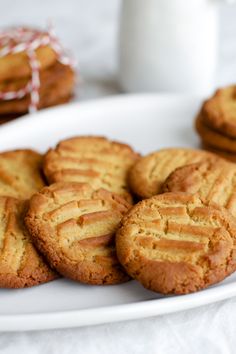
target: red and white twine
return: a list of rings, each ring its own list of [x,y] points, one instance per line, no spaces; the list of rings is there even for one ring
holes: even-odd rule
[[[58,39],[55,34],[54,30],[51,25],[47,32],[41,32],[37,30],[21,27],[14,28],[0,32],[0,57],[4,57],[9,54],[15,54],[25,51],[28,57],[32,75],[30,80],[25,87],[17,91],[0,92],[0,100],[7,100],[20,99],[24,97],[28,94],[30,94],[31,100],[29,108],[29,112],[35,112],[38,106],[40,97],[39,98],[40,78],[39,74],[40,70],[40,64],[37,58],[35,51],[38,47],[49,46],[56,52],[58,59],[62,64],[74,67],[74,62],[70,58],[66,56],[62,47]]]

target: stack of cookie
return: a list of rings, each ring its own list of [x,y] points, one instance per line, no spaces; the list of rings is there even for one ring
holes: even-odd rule
[[[42,32],[34,29],[18,27],[0,32],[0,123],[1,123],[24,114],[39,109],[67,102],[72,97],[74,86],[74,72],[71,61],[65,56],[58,40],[55,36],[52,30]]]
[[[203,104],[201,111],[196,120],[196,129],[201,138],[204,148],[214,152],[236,163],[236,86],[230,86],[225,88],[217,90],[216,93]]]
[[[16,288],[40,284],[61,276],[88,284],[102,285],[124,283],[132,278],[137,280],[148,289],[165,294],[184,294],[205,288],[222,280],[236,270],[236,169],[235,165],[208,151],[187,149],[164,149],[142,157],[129,146],[100,137],[87,137],[67,138],[42,156],[30,150],[13,151],[0,154],[0,207],[1,211],[0,228],[2,244],[0,262],[0,287]]]

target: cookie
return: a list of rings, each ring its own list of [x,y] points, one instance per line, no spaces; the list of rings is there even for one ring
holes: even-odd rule
[[[25,50],[24,52],[13,53],[0,57],[0,81],[6,80],[10,80],[25,77],[30,77],[32,72],[32,68],[30,66],[29,62],[29,58]],[[35,54],[40,66],[40,69],[43,70],[54,64],[57,58],[57,55],[53,49],[48,45],[44,45],[46,46],[41,46],[35,50]],[[43,37],[48,32],[43,32],[33,29],[27,29],[31,36],[31,34],[35,35],[39,35],[39,37]],[[9,42],[9,38],[7,38],[7,46],[14,47],[17,43],[13,37]],[[3,50],[6,44],[5,45],[4,41],[2,36],[0,43],[0,51]],[[14,38],[19,38],[18,35]]]
[[[163,192],[185,192],[193,194],[198,194],[201,199],[208,202],[210,204],[216,204],[224,207],[230,211],[236,217],[236,165],[225,161],[216,163],[208,161],[198,163],[191,164],[178,168],[168,177],[163,186]]]
[[[0,197],[0,226],[1,240],[0,263],[0,288],[21,288],[28,287],[44,283],[52,280],[58,277],[56,273],[50,269],[42,257],[36,250],[26,229],[23,222],[25,213],[27,208],[27,202],[20,201],[14,198],[8,197]]]
[[[207,125],[214,130],[216,130],[220,133],[229,137],[236,138],[236,86],[234,85],[217,90],[213,97],[209,99],[203,104],[202,113],[204,117],[204,121],[206,125]]]
[[[232,162],[236,162],[236,153],[232,153],[221,150],[216,149],[207,145],[208,144],[202,144],[202,148],[205,150],[209,151],[227,160]]]
[[[228,152],[235,153],[236,151],[236,139],[231,138],[223,135],[216,131],[211,129],[204,123],[204,119],[202,115],[200,113],[196,119],[196,129],[202,140],[203,144],[205,144],[214,148]]]
[[[7,123],[17,118],[19,115],[15,114],[9,114],[5,115],[0,115],[0,125],[3,124]]]
[[[166,294],[185,294],[205,288],[222,280],[236,270],[236,254],[235,245],[236,225],[234,217],[224,208],[209,206],[201,201],[199,197],[185,193],[165,193],[140,202],[123,218],[121,228],[117,231],[116,242],[118,258],[130,276],[138,280],[142,285],[148,289]]]
[[[204,159],[217,159],[217,156],[206,151],[189,149],[183,148],[169,148],[167,149],[163,149],[143,157],[132,167],[129,173],[129,184],[132,191],[141,199],[150,197],[160,193],[162,185],[169,174],[173,171],[178,167],[192,162],[196,162],[200,161]]]
[[[0,125],[13,121],[18,118],[21,117],[27,113],[25,112],[20,112],[22,113],[8,114],[0,114]],[[52,99],[48,105],[42,108],[44,108],[51,107],[64,104],[70,102],[73,96],[67,96],[54,100],[53,96]],[[17,107],[19,107],[18,103],[17,102]]]
[[[0,196],[6,196],[13,197],[21,199],[26,199],[30,198],[33,194],[42,188],[45,184],[41,174],[42,160],[42,155],[32,150],[21,150],[9,151],[0,153]]]
[[[74,280],[90,284],[115,284],[124,282],[129,279],[127,275],[117,260],[114,241],[115,233],[120,223],[122,216],[127,213],[130,205],[121,197],[103,189],[95,190],[88,184],[68,182],[69,183],[57,183],[45,188],[33,196],[30,202],[30,207],[25,219],[26,224],[35,244],[38,248],[46,257],[51,265],[61,274]]]
[[[72,181],[89,183],[94,189],[103,188],[120,195],[130,201],[132,199],[127,182],[127,174],[130,168],[139,157],[129,146],[121,143],[111,141],[103,137],[87,136],[83,137],[76,137],[62,141],[53,149],[49,150],[45,156],[44,161],[44,172],[49,183],[64,181]]]
[[[0,125],[13,121],[18,118],[21,117],[27,113],[22,111],[21,113],[7,114],[0,114]],[[52,99],[48,105],[42,108],[44,108],[51,107],[64,104],[70,102],[73,97],[74,96],[66,96],[61,98],[55,99],[52,97],[51,97]],[[21,103],[17,102],[15,106],[20,107],[21,105]]]
[[[40,83],[41,83],[39,91],[40,100],[39,102],[38,109],[40,109],[59,104],[63,103],[68,101],[71,96],[73,92],[74,86],[74,73],[72,69],[68,66],[62,64],[57,61],[54,65],[40,72]],[[8,100],[6,101],[0,100],[0,116],[3,116],[14,113],[21,114],[27,113],[31,98],[29,94],[21,99]],[[0,91],[2,92],[17,91],[23,88],[27,85],[29,78],[22,78],[22,79],[11,81],[3,81],[0,85]]]

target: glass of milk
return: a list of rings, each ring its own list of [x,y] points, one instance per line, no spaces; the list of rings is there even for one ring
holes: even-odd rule
[[[123,0],[121,15],[120,39],[119,78],[121,87],[126,91],[134,92],[143,91],[166,91],[201,94],[209,94],[213,88],[217,61],[218,43],[218,3],[224,0]]]

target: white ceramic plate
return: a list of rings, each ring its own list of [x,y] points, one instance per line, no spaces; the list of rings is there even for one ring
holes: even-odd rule
[[[19,119],[0,128],[0,150],[28,147],[34,148],[44,152],[48,147],[52,146],[60,139],[81,134],[91,134],[102,135],[131,144],[136,149],[144,154],[163,147],[187,146],[196,147],[198,143],[198,139],[193,129],[193,119],[200,105],[201,100],[195,97],[158,95],[128,95],[82,103],[77,103],[43,111],[39,113]],[[163,296],[146,290],[135,281],[120,285],[102,287],[85,285],[62,279],[41,286],[20,290],[0,290],[0,331],[13,331],[71,327],[89,325],[152,316],[187,309],[228,298],[236,295],[236,275],[232,275],[219,284],[200,292],[183,296]]]

